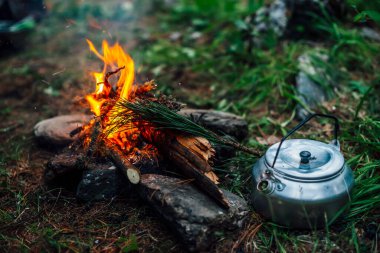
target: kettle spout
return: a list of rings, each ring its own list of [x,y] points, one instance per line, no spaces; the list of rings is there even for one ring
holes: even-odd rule
[[[273,180],[264,178],[260,180],[257,185],[257,190],[265,194],[271,194],[274,190],[274,184]]]

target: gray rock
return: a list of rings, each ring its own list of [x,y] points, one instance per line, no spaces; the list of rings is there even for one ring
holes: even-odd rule
[[[139,188],[139,192],[142,197],[147,200],[175,231],[186,245],[188,250],[192,252],[206,250],[215,242],[218,232],[227,231],[231,231],[241,227],[248,213],[248,207],[246,201],[239,197],[227,191],[224,192],[231,206],[229,210],[225,210],[217,204],[211,199],[191,184],[184,184],[183,180],[166,176],[150,174],[142,175],[142,177]]]
[[[77,186],[82,177],[82,174],[85,168],[85,160],[83,155],[79,153],[66,152],[57,155],[50,159],[47,163],[44,175],[45,184],[51,187],[56,187],[69,189],[74,190]]]
[[[328,100],[332,91],[334,87],[334,82],[325,68],[321,65],[317,65],[315,61],[322,62],[327,62],[328,56],[316,50],[317,51],[308,52],[300,56],[298,60],[299,64],[299,72],[296,78],[296,87],[299,99],[302,103],[297,106],[297,117],[301,119],[305,118],[315,109],[324,102]],[[317,82],[312,78],[316,78],[323,81],[323,85]]]
[[[77,198],[85,202],[96,201],[106,199],[110,199],[121,194],[129,189],[130,184],[121,170],[115,168],[111,162],[100,159],[93,158],[89,159],[81,150],[75,152],[69,149],[53,157],[47,162],[44,177],[44,181],[47,186],[51,188],[64,188],[71,191],[77,192]],[[155,173],[163,173],[164,168],[168,165],[163,161],[158,162],[148,158],[144,157],[133,164],[140,169],[140,174]]]
[[[314,40],[317,36],[322,35],[321,31],[315,28],[313,20],[316,20],[316,17],[324,17],[324,13],[322,9],[326,10],[331,15],[337,17],[342,16],[345,10],[345,2],[342,0],[275,0],[269,5],[263,6],[257,11],[253,17],[248,17],[245,22],[250,29],[248,29],[248,33],[252,37],[253,45],[259,47],[265,46],[267,42],[271,43],[274,39],[278,39],[284,37],[295,39],[302,38],[309,38]]]
[[[114,198],[127,192],[131,187],[125,176],[114,166],[111,166],[105,169],[98,169],[86,171],[84,172],[83,177],[78,186],[76,194],[76,197],[80,200],[84,202],[90,202],[106,200],[110,200]]]
[[[91,120],[92,116],[86,115],[79,114],[75,115],[64,115],[55,117],[41,121],[34,126],[34,134],[38,140],[44,143],[59,147],[67,145],[74,141],[76,139],[76,135],[70,137],[70,133],[74,130],[86,124]]]
[[[373,29],[368,27],[364,27],[360,30],[360,34],[364,37],[371,40],[378,42],[380,42],[380,33]]]
[[[182,33],[178,32],[174,32],[169,35],[169,39],[173,41],[177,41],[182,37]]]
[[[246,121],[241,117],[231,113],[217,111],[213,110],[195,109],[183,109],[179,111],[179,115],[180,114],[187,117],[191,119],[195,122],[219,134],[225,134],[233,137],[240,141],[247,137],[248,133],[248,125]]]
[[[288,21],[288,11],[286,1],[282,0],[275,0],[271,5],[260,8],[256,13],[253,23],[253,41],[256,46],[262,46],[264,38],[266,34],[271,33],[277,37],[281,37],[284,35]]]

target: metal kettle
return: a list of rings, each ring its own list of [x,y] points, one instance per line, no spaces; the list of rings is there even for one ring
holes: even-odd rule
[[[340,149],[338,138],[339,124],[338,120],[335,116],[320,114],[312,114],[283,137],[280,142],[273,145],[267,150],[264,156],[257,161],[253,168],[253,186],[252,200],[253,208],[263,216],[278,224],[291,228],[312,229],[320,228],[331,222],[345,210],[349,203],[354,183],[354,179],[352,171],[345,161]],[[307,139],[295,139],[285,140],[291,135],[316,116],[329,118],[335,120],[334,140],[328,143]]]

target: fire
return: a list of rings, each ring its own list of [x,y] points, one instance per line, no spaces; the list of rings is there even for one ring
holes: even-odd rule
[[[97,57],[103,61],[104,65],[102,72],[93,72],[92,75],[94,76],[96,83],[96,89],[94,93],[85,97],[89,103],[92,110],[96,116],[100,116],[99,107],[109,95],[112,87],[107,87],[106,80],[106,74],[109,69],[124,68],[124,71],[121,72],[120,76],[116,85],[116,89],[119,90],[120,88],[119,99],[128,99],[132,90],[132,87],[134,79],[134,63],[131,57],[126,53],[124,51],[121,46],[117,43],[112,46],[109,45],[107,41],[103,40],[102,47],[103,55],[98,52],[93,43],[89,40],[87,40],[90,49]]]
[[[106,137],[106,142],[117,146],[126,153],[132,153],[137,150],[140,133],[137,127],[131,122],[120,128],[119,125],[116,131],[112,122],[118,113],[117,107],[114,105],[121,100],[128,100],[132,101],[142,93],[148,92],[155,87],[151,81],[143,85],[134,84],[135,73],[135,67],[132,59],[122,48],[119,44],[109,45],[107,41],[102,41],[102,54],[98,51],[90,40],[87,40],[90,51],[96,55],[99,59],[103,61],[104,65],[102,72],[93,72],[91,73],[95,81],[95,91],[85,97],[90,106],[92,112],[97,116],[100,121],[102,132]],[[116,85],[112,85],[108,79],[112,75],[118,75],[118,79]],[[140,154],[142,150],[138,150],[140,152],[134,152]]]
[[[100,116],[101,112],[101,107],[104,101],[105,100],[101,101],[96,100],[93,95],[88,95],[87,94],[86,99],[90,105],[91,109],[91,110],[96,116]]]
[[[194,180],[201,186],[207,189],[208,194],[217,200],[227,208],[229,204],[225,199],[222,192],[215,185],[217,177],[213,172],[209,163],[214,151],[211,145],[207,140],[200,137],[188,136],[184,134],[165,133],[165,129],[158,129],[147,119],[140,118],[133,114],[131,107],[126,106],[125,99],[130,102],[141,101],[164,103],[173,108],[178,108],[173,100],[165,100],[165,97],[155,97],[150,91],[156,87],[152,80],[143,84],[135,83],[135,67],[132,59],[121,47],[118,43],[111,46],[104,40],[102,44],[102,54],[97,50],[92,42],[87,40],[90,49],[104,64],[102,72],[93,72],[92,75],[95,81],[95,91],[86,97],[92,111],[97,117],[88,125],[84,128],[83,145],[90,155],[96,152],[101,155],[106,155],[123,169],[132,183],[139,183],[139,172],[135,165],[143,158],[148,158],[152,161],[157,160],[159,153],[157,147],[164,150],[162,154],[166,154],[178,164],[187,175],[194,175]],[[117,77],[117,81],[111,81],[110,76]],[[201,173],[205,173],[203,178]]]

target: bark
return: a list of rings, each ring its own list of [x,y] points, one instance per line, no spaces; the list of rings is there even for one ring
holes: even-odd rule
[[[195,184],[205,193],[207,194],[215,200],[222,206],[225,208],[229,208],[229,204],[223,193],[216,184],[217,182],[217,176],[212,172],[212,168],[210,164],[215,152],[210,143],[205,139],[200,137],[196,137],[175,133],[168,131],[161,131],[145,128],[147,130],[143,134],[144,138],[156,145],[160,153],[164,156],[185,176],[190,179],[193,179]]]

